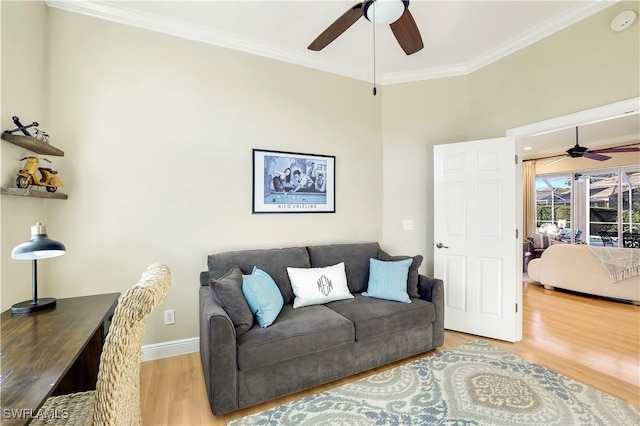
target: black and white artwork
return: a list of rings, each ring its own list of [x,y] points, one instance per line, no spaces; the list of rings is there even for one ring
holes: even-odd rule
[[[335,213],[335,157],[331,156],[253,149],[253,213]]]

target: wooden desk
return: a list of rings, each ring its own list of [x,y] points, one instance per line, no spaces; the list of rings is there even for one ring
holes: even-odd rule
[[[100,357],[105,337],[120,293],[58,299],[56,308],[28,314],[12,314],[10,309],[2,313],[0,318],[1,334],[0,360],[1,364],[0,391],[0,423],[7,425],[28,424],[33,416],[53,414],[51,413],[37,413],[47,397],[53,395],[95,389]]]

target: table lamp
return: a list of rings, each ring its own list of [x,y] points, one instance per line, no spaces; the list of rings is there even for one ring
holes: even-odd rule
[[[38,222],[36,225],[31,227],[31,239],[27,242],[21,244],[15,247],[12,251],[11,258],[21,260],[32,260],[32,300],[18,303],[12,306],[12,313],[29,313],[55,307],[56,303],[56,298],[44,298],[38,299],[37,288],[37,260],[55,257],[65,254],[66,250],[65,246],[61,243],[50,239],[47,235],[45,226]]]

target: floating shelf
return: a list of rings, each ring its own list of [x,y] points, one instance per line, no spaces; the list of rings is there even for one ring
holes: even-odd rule
[[[64,152],[57,148],[31,136],[17,135],[5,133],[2,133],[1,138],[6,141],[39,154],[55,156],[64,156]]]
[[[51,193],[46,191],[42,191],[35,188],[36,187],[31,187],[23,189],[17,188],[8,188],[2,187],[0,189],[0,193],[3,194],[18,196],[51,199],[67,199],[68,195],[63,193],[57,192]]]

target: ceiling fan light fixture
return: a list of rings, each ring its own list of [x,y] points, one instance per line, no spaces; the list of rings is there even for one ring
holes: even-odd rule
[[[579,144],[579,140],[578,127],[576,127],[575,130],[575,146],[566,151],[567,155],[571,157],[572,158],[580,158],[584,156],[584,155],[588,150],[588,148],[580,146]]]
[[[588,148],[578,146],[573,148],[566,151],[568,155],[572,158],[580,158],[584,156],[585,152],[587,152]]]
[[[366,19],[376,24],[390,24],[397,21],[404,13],[408,6],[409,1],[397,0],[372,0],[368,1],[365,1],[363,5],[363,14]]]

